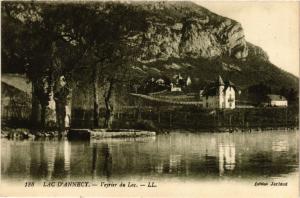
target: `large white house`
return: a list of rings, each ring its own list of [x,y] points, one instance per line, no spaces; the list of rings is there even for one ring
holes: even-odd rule
[[[235,108],[236,94],[237,89],[233,83],[229,81],[224,82],[220,75],[217,80],[215,82],[211,83],[207,86],[205,88],[202,93],[203,101],[203,107],[206,108],[234,109]]]

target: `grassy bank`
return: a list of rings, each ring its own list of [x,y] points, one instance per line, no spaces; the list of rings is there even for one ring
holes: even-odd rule
[[[236,128],[240,130],[254,129],[263,130],[270,128],[272,129],[289,128],[293,128],[298,126],[298,108],[294,107],[284,108],[259,108],[245,109],[223,110],[206,109],[194,107],[166,106],[159,106],[155,107],[138,107],[124,108],[118,111],[114,112],[114,128],[133,128],[158,131],[172,129],[180,129],[206,131],[217,131],[225,129]],[[92,111],[86,111],[77,109],[72,116],[72,123],[73,127],[92,128],[93,118]]]

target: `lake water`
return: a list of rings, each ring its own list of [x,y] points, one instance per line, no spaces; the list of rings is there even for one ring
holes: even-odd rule
[[[93,140],[89,142],[72,142],[65,140],[28,140],[22,141],[1,139],[1,171],[2,181],[55,180],[75,180],[79,179],[92,180],[113,180],[128,179],[147,180],[151,179],[158,180],[168,180],[193,181],[231,179],[276,178],[285,177],[298,171],[298,131],[272,131],[268,132],[236,133],[200,133],[176,132],[149,138],[125,139],[115,139]]]

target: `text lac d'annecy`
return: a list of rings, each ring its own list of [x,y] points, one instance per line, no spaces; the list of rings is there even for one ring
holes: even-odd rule
[[[89,182],[84,181],[82,182],[75,182],[73,181],[69,182],[64,182],[60,181],[58,182],[43,182],[43,187],[90,187],[91,185],[90,186]]]

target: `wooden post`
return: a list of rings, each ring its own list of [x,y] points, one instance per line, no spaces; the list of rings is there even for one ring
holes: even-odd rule
[[[232,115],[230,113],[229,120],[229,131],[232,132],[232,125],[231,127],[232,123]]]
[[[215,114],[213,114],[214,123],[213,121],[213,127],[215,131],[217,126],[216,121],[216,119],[217,109]]]
[[[160,110],[158,110],[158,123],[162,122],[161,121]]]
[[[220,122],[220,117],[221,109],[220,111],[216,110],[216,116],[215,114],[217,121],[217,126],[221,127],[223,125],[222,122],[221,120]]]
[[[83,110],[83,116],[82,120],[85,121],[85,119],[86,115],[85,117],[86,112],[87,111]]]
[[[138,120],[141,120],[142,118],[141,112],[141,108],[139,106],[138,111]]]
[[[172,127],[172,112],[170,112],[169,120],[170,128]]]
[[[97,162],[97,149],[96,145],[93,145],[92,152],[92,178],[94,179],[96,178],[97,170],[96,164]]]
[[[288,108],[285,108],[285,117],[286,125],[286,129],[288,129],[288,125],[287,118]]]
[[[132,120],[136,121],[137,119],[137,113],[135,108],[133,111],[133,115]]]

